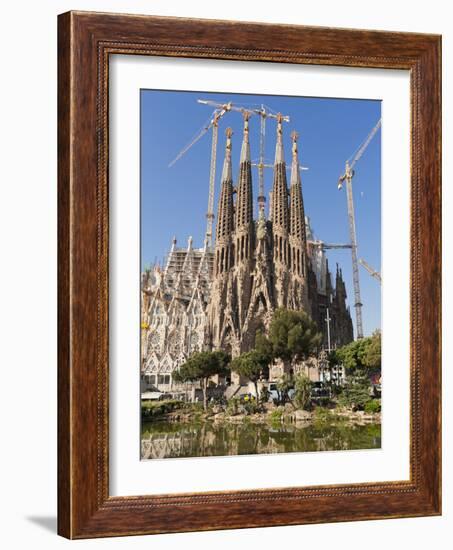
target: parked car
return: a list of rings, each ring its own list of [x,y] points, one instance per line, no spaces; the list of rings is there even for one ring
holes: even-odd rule
[[[320,381],[312,382],[311,395],[311,399],[316,401],[323,400],[331,398],[331,390],[325,383]]]
[[[282,401],[291,400],[295,397],[295,392],[294,388],[290,388],[284,395],[278,389],[277,383],[271,381],[267,388],[268,401],[278,405]]]
[[[168,399],[171,399],[172,395],[171,394],[159,391],[146,391],[148,392],[143,392],[141,395],[141,399],[143,400],[160,401]]]

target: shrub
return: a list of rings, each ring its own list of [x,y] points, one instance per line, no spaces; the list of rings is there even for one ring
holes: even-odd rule
[[[148,400],[144,400],[141,404],[141,408],[142,416],[146,418],[152,418],[158,416],[163,415],[170,412],[183,406],[183,402],[177,400],[155,401]]]
[[[275,409],[274,411],[273,409],[269,415],[269,419],[271,422],[272,423],[281,423],[283,412],[283,410],[281,409]]]
[[[366,403],[364,408],[365,412],[369,414],[373,413],[377,413],[381,411],[381,404],[380,400],[375,399],[371,399]]]
[[[332,415],[329,409],[322,407],[316,407],[313,412],[315,421],[325,421],[329,419]]]
[[[312,384],[309,378],[304,374],[302,373],[295,376],[295,392],[294,401],[297,406],[302,409],[309,409],[311,402],[311,392]]]
[[[370,401],[369,388],[369,383],[367,379],[357,378],[359,379],[352,380],[343,390],[338,399],[338,403],[342,406],[351,408],[354,410],[358,409],[363,410],[367,402]]]
[[[236,415],[239,411],[239,401],[238,399],[233,397],[229,400],[228,401],[226,409],[227,414],[232,415]]]
[[[251,400],[246,402],[242,405],[243,409],[246,414],[253,414],[259,412],[261,408],[259,403],[256,402],[256,400]]]

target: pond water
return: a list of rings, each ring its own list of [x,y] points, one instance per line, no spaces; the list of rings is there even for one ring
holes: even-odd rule
[[[238,455],[298,452],[364,449],[381,448],[381,426],[378,422],[362,425],[343,422],[316,422],[309,424],[280,424],[254,423],[247,421],[237,424],[226,422],[222,423],[204,422],[199,423],[154,421],[142,423],[141,455],[143,459]]]

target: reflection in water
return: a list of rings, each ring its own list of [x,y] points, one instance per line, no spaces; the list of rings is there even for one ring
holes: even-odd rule
[[[293,425],[272,425],[247,422],[239,424],[206,422],[202,423],[159,422],[144,422],[142,426],[141,459],[237,455],[318,451],[368,449],[381,448],[381,424],[350,425],[345,423],[323,424],[316,423],[302,426]]]

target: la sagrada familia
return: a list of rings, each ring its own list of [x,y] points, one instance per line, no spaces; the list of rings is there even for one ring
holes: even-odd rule
[[[164,268],[157,266],[142,273],[142,374],[149,384],[165,391],[172,389],[172,372],[194,352],[209,349],[223,349],[235,356],[254,347],[256,331],[267,331],[276,307],[307,311],[324,336],[324,347],[338,347],[353,340],[353,328],[342,273],[337,265],[334,286],[322,242],[314,238],[304,208],[298,151],[298,135],[292,132],[292,158],[290,184],[288,188],[282,137],[282,118],[278,118],[273,182],[267,218],[261,201],[256,220],[253,216],[253,195],[248,117],[245,113],[239,171],[236,186],[233,181],[232,158],[232,132],[227,128],[225,154],[218,202],[215,244],[213,250],[207,238],[202,249],[194,249],[191,237],[186,248],[178,248],[175,237]]]

